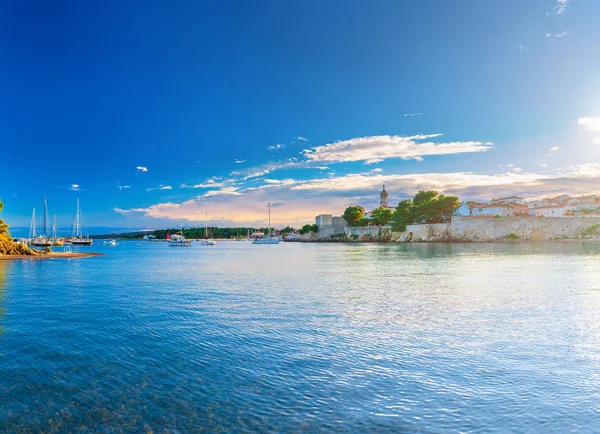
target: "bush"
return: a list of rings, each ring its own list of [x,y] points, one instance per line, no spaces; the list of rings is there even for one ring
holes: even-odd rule
[[[494,217],[492,218],[502,218],[502,216],[498,214],[496,214],[492,216]]]
[[[582,235],[586,236],[597,235],[598,235],[598,229],[600,229],[600,224],[593,224],[593,225],[586,229],[582,231]]]
[[[517,234],[513,233],[510,233],[510,234],[506,236],[506,238],[511,240],[515,240],[520,238]]]

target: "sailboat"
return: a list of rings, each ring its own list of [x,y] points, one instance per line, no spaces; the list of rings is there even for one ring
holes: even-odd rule
[[[45,196],[44,199],[44,214],[43,233],[36,237],[35,234],[32,241],[32,245],[38,247],[48,247],[52,245],[49,235],[49,223],[48,216],[47,201]],[[32,218],[32,225],[34,222]]]
[[[81,209],[79,199],[77,199],[77,204],[75,217],[73,226],[72,235],[71,241],[73,245],[92,245],[93,242],[89,235],[84,235],[84,231],[83,222],[81,215]]]
[[[57,225],[56,216],[54,213],[53,220],[52,239],[52,245],[55,246],[61,246],[63,245],[63,241],[62,239],[58,239],[57,234]]]
[[[271,233],[271,206],[270,201],[268,205],[269,213],[269,222],[268,229],[267,233],[263,239],[257,239],[252,242],[252,244],[279,244],[280,240],[277,238],[272,238]]]
[[[209,238],[210,228],[209,230],[208,225],[207,210],[206,212],[205,229],[205,239],[201,241],[200,245],[207,246],[213,246],[217,244],[214,240],[210,239]]]

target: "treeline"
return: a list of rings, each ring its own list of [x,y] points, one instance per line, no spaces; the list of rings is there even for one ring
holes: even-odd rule
[[[212,232],[212,238],[230,239],[239,237],[240,238],[247,237],[248,233],[252,234],[255,232],[262,232],[266,234],[269,230],[266,228],[258,228],[240,227],[236,228],[220,227],[209,227],[209,237]],[[181,228],[173,228],[169,229],[162,229],[149,232],[142,232],[123,236],[122,238],[131,239],[141,239],[146,235],[152,235],[159,239],[165,239],[167,234],[177,234],[181,233]],[[205,236],[205,227],[198,227],[196,228],[183,228],[183,235],[188,239],[203,239]],[[273,230],[273,233],[278,233],[284,235],[286,235],[295,231],[293,227],[288,226],[281,230]]]
[[[369,217],[365,217],[365,209],[360,206],[352,206],[347,208],[342,216],[349,226],[391,225],[394,231],[402,232],[406,230],[406,226],[410,224],[441,223],[450,221],[452,215],[459,205],[459,199],[455,196],[446,196],[433,190],[427,191],[420,191],[411,199],[407,199],[400,202],[394,210],[383,208],[378,208],[373,211]]]

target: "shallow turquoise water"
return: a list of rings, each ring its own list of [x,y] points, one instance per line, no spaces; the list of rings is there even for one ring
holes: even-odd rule
[[[223,242],[214,247],[171,248],[161,243],[124,243],[112,248],[97,244],[90,249],[109,253],[105,257],[74,260],[0,262],[0,432],[42,431],[129,432],[265,431],[270,432],[328,431],[349,432],[585,432],[600,427],[600,243],[488,245],[433,244],[425,245],[293,244],[254,246],[246,242]]]

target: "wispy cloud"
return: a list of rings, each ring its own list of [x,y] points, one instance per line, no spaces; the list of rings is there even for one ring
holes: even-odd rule
[[[275,145],[267,147],[267,150],[271,151],[276,150],[282,149],[285,148],[285,145],[281,144],[276,144],[278,145]]]
[[[241,164],[247,161],[248,160],[242,159],[237,159],[233,161],[237,164]]]
[[[136,168],[138,173],[139,172],[148,172],[148,171],[147,167],[142,166],[138,166]]]
[[[556,14],[560,15],[565,13],[567,9],[569,4],[569,0],[557,0],[557,2],[553,9]]]
[[[299,137],[295,140],[302,141],[310,141],[306,138],[301,136],[297,136]]]
[[[431,141],[420,143],[421,141],[441,136],[441,134],[428,134],[430,135],[400,136],[378,136],[360,137],[306,149],[302,152],[310,162],[344,162],[363,161],[367,163],[374,163],[393,158],[398,158],[406,160],[413,159],[418,160],[424,156],[453,154],[473,152],[484,152],[492,147],[492,143],[472,141],[437,143]]]
[[[551,148],[550,149],[551,152],[555,152],[559,150],[560,148],[558,146],[554,146]]]
[[[407,113],[402,116],[406,117],[410,117],[419,116],[423,114],[419,112],[417,113]]]
[[[222,181],[218,180],[214,178],[211,178],[202,183],[192,185],[182,184],[181,184],[180,188],[191,188],[195,189],[202,188],[215,188],[222,187],[226,184]]]
[[[212,190],[205,193],[202,197],[207,197],[225,195],[240,195],[243,193],[238,192],[236,188],[234,187],[225,187],[218,190]]]
[[[80,189],[80,185],[76,184],[72,184],[69,188],[69,190],[76,191],[83,191]]]
[[[582,194],[597,191],[600,178],[600,164],[589,163],[569,167],[562,171],[549,174],[532,173],[516,170],[498,174],[481,174],[468,172],[404,174],[382,174],[378,172],[357,173],[342,176],[308,180],[285,179],[281,180],[270,179],[260,186],[239,190],[231,187],[211,191],[203,196],[180,203],[161,203],[145,208],[122,209],[118,207],[115,211],[123,214],[138,213],[154,219],[200,221],[204,220],[204,209],[211,208],[215,222],[222,224],[264,224],[266,217],[264,207],[267,201],[286,204],[273,215],[276,224],[303,224],[314,220],[314,216],[323,213],[341,214],[346,206],[358,203],[368,207],[376,205],[379,199],[378,194],[383,183],[390,194],[390,203],[394,204],[404,198],[413,195],[420,189],[433,189],[449,194],[455,194],[464,199],[487,199],[501,195],[513,194],[528,198],[533,198],[562,193]],[[231,200],[231,195],[236,195],[235,200]]]
[[[162,184],[157,187],[147,188],[146,191],[164,190],[171,190],[173,189],[172,186],[168,185],[162,185]]]
[[[119,190],[129,189],[132,187],[128,185],[120,185],[118,186]]]

